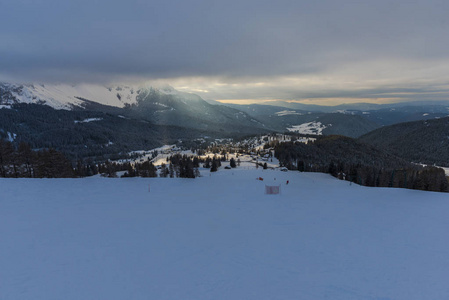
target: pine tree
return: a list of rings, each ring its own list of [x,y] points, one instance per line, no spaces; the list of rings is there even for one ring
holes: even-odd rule
[[[170,164],[169,167],[169,174],[170,178],[174,178],[174,175],[175,171],[174,173],[174,168],[172,164]]]
[[[211,161],[210,157],[207,157],[205,163],[203,165],[204,168],[211,168]]]
[[[25,166],[25,173],[23,176],[32,178],[32,165],[31,167],[32,160],[32,156],[33,154],[31,148],[27,143],[22,142],[19,144],[18,151],[18,155],[19,161],[21,161]]]
[[[337,173],[337,169],[333,161],[331,161],[328,168],[328,173],[335,177],[336,177]]]
[[[230,161],[230,167],[232,168],[236,168],[236,162],[234,158],[231,158]]]
[[[211,167],[210,172],[216,172],[218,169],[218,164],[216,160],[214,159],[213,158]]]
[[[194,168],[198,168],[199,166],[199,160],[197,156],[196,155],[193,159],[193,166]]]
[[[169,175],[169,171],[164,163],[163,165],[162,163],[160,173],[160,177],[164,177],[165,178]]]

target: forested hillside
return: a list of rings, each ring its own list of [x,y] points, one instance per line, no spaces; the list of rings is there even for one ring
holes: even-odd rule
[[[402,123],[377,129],[363,136],[358,139],[362,142],[368,143],[388,152],[412,162],[441,166],[449,166],[449,117],[439,119]]]
[[[48,106],[32,104],[17,104],[11,109],[0,109],[0,139],[9,140],[17,145],[24,141],[34,149],[51,148],[64,152],[71,159],[86,157],[108,158],[122,152],[128,152],[132,150],[149,149],[176,142],[180,139],[194,139],[204,136],[204,133],[196,130],[173,126],[154,125],[148,121],[140,120],[98,111],[78,110],[74,111],[62,110],[56,110]]]
[[[27,144],[21,143],[16,149],[11,142],[5,142],[0,139],[0,177],[43,178],[65,178],[74,177],[75,175],[71,162],[61,153],[52,149],[47,150],[33,151]]]
[[[357,141],[353,139],[341,136],[321,137],[314,142],[306,144],[298,142],[280,143],[275,146],[275,154],[282,164],[290,169],[296,169],[301,171],[329,173],[336,177],[368,186],[383,187],[400,187],[436,191],[448,191],[448,183],[443,169],[430,167],[426,168],[412,164],[403,159],[369,145]]]

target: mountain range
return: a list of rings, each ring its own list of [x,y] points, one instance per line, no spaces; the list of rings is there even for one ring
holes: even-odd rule
[[[179,91],[168,85],[162,86],[101,85],[87,84],[72,85],[64,84],[26,84],[0,83],[0,137],[17,143],[22,142],[30,143],[33,148],[55,147],[74,157],[109,155],[116,153],[155,147],[166,143],[183,141],[187,145],[206,138],[238,137],[273,132],[296,132],[300,134],[341,135],[356,138],[363,136],[361,140],[374,143],[396,153],[403,154],[398,148],[405,137],[401,126],[393,128],[387,138],[385,132],[390,132],[389,125],[410,121],[431,120],[443,118],[449,115],[449,102],[433,102],[428,104],[424,102],[385,104],[381,105],[360,103],[335,106],[308,105],[294,102],[275,101],[264,104],[241,105],[235,104],[224,104],[214,101],[206,101],[197,95]],[[413,133],[425,144],[426,137],[431,134]],[[412,157],[417,161],[430,161],[417,157]],[[441,140],[439,135],[433,143]]]
[[[155,87],[136,87],[123,85],[111,87],[85,84],[76,86],[64,85],[26,85],[8,84],[2,83],[0,87],[0,104],[5,108],[10,105],[22,103],[31,104],[43,104],[57,110],[80,111],[78,110],[107,112],[132,118],[137,118],[148,121],[156,125],[170,125],[216,132],[222,132],[226,131],[231,133],[250,134],[259,133],[267,131],[265,125],[242,111],[221,105],[214,105],[210,104],[194,94],[180,92],[169,86]]]

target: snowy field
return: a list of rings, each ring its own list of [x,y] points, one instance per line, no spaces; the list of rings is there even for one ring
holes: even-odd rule
[[[326,126],[320,122],[317,122],[313,121],[315,122],[302,123],[304,124],[297,125],[287,128],[288,131],[293,132],[297,132],[300,134],[309,134],[322,135],[322,131],[328,127]]]
[[[224,170],[196,179],[143,178],[111,179],[98,177],[81,179],[0,179],[0,300],[34,299],[230,299],[357,299],[378,300],[449,299],[449,194],[397,189],[367,188],[343,182],[324,174],[259,170]],[[265,183],[281,185],[282,195],[264,195]],[[264,178],[264,182],[255,180],[259,176]]]

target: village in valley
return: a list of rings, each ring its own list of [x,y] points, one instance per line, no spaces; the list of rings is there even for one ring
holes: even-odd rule
[[[143,177],[192,177],[186,175],[178,168],[179,160],[183,159],[189,161],[189,166],[193,168],[193,177],[208,176],[207,172],[214,172],[222,170],[261,168],[262,169],[288,171],[288,169],[280,163],[275,154],[274,146],[280,143],[296,141],[296,142],[307,143],[315,140],[315,138],[308,136],[301,136],[290,134],[271,134],[267,135],[255,136],[236,141],[232,139],[217,139],[211,140],[207,137],[193,141],[198,145],[198,148],[184,146],[182,141],[172,145],[167,145],[154,149],[149,150],[133,151],[128,154],[128,158],[119,159],[114,161],[108,162],[104,165],[112,166],[114,171],[100,172],[100,176],[111,177],[130,177],[139,176],[138,170],[141,169],[143,164],[152,169],[151,176],[141,176]]]

